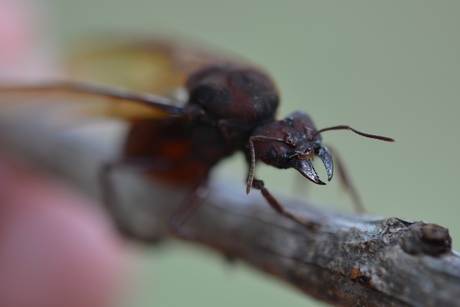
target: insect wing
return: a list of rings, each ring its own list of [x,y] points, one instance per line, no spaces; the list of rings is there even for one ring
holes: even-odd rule
[[[83,80],[125,88],[137,91],[169,96],[174,95],[176,90],[183,88],[184,84],[191,73],[209,64],[222,61],[229,61],[228,57],[221,56],[216,53],[195,47],[190,43],[179,43],[164,39],[140,40],[125,42],[118,40],[111,41],[107,39],[102,42],[91,42],[81,45],[67,60],[66,68],[69,75],[74,79]]]
[[[189,75],[196,70],[211,63],[222,62],[229,62],[229,58],[220,56],[208,51],[203,51],[186,44],[182,45],[162,40],[129,42],[131,43],[113,43],[109,42],[94,44],[86,44],[70,56],[66,65],[68,78],[77,82],[67,83],[58,82],[25,87],[21,86],[15,88],[0,86],[0,109],[10,106],[24,105],[28,106],[41,104],[50,106],[54,109],[63,109],[62,104],[70,105],[71,112],[67,113],[67,117],[89,116],[98,117],[102,116],[113,117],[130,121],[139,118],[158,118],[174,115],[180,115],[180,106],[176,102],[184,103],[188,98],[184,86]],[[157,95],[152,97],[149,93]]]

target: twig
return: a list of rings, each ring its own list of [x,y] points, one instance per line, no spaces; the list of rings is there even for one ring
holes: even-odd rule
[[[299,215],[320,225],[316,230],[307,229],[275,213],[255,191],[249,196],[245,196],[243,184],[230,184],[226,182],[212,184],[209,196],[201,207],[181,228],[189,239],[251,264],[269,274],[282,279],[312,296],[337,306],[458,306],[460,302],[460,256],[451,249],[451,240],[447,229],[437,225],[420,222],[411,222],[396,218],[385,219],[373,217],[345,215],[315,207],[307,201],[281,199],[283,204]],[[2,149],[62,175],[71,180],[79,187],[93,195],[101,195],[97,177],[104,160],[113,159],[120,140],[101,145],[101,140],[108,140],[106,128],[112,124],[106,122],[102,134],[77,128],[68,130],[56,129],[57,123],[43,122],[33,111],[26,119],[23,114],[12,117],[2,112],[0,118],[0,142]],[[114,175],[117,206],[113,213],[120,214],[124,217],[124,222],[139,238],[150,239],[164,237],[168,232],[167,223],[172,213],[187,195],[188,191],[166,186],[161,183],[148,181],[141,175],[122,170]],[[109,131],[123,130],[118,127]],[[93,122],[93,128],[99,126]]]

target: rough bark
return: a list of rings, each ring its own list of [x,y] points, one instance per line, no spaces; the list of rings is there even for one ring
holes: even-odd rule
[[[451,249],[451,239],[447,229],[437,225],[403,220],[398,218],[384,218],[354,215],[346,215],[316,207],[307,200],[281,199],[282,203],[295,213],[317,224],[317,229],[308,229],[281,216],[268,207],[256,190],[246,197],[242,183],[219,182],[211,183],[209,196],[195,214],[188,219],[180,230],[188,239],[249,263],[275,277],[280,278],[312,296],[338,306],[460,306],[460,256]],[[97,197],[101,194],[98,176],[104,162],[113,159],[122,138],[112,136],[124,134],[118,123],[105,122],[102,126],[95,122],[85,126],[92,128],[55,129],[61,122],[40,121],[35,111],[28,115],[21,113],[0,113],[0,143],[3,150],[64,177],[86,192]],[[184,201],[189,191],[166,186],[161,183],[148,181],[139,173],[121,170],[114,174],[114,190],[116,202],[111,209],[139,238],[156,239],[168,236],[168,221],[173,211]]]

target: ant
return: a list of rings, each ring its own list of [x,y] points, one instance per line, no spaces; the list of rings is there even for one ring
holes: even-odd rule
[[[263,181],[255,178],[255,166],[257,160],[280,169],[293,168],[315,184],[324,185],[313,167],[312,160],[314,156],[318,156],[324,164],[329,182],[333,176],[333,161],[328,148],[321,145],[321,133],[333,130],[349,130],[364,137],[393,142],[391,138],[361,132],[349,126],[341,125],[317,130],[311,118],[305,112],[296,112],[281,120],[274,120],[279,103],[279,96],[275,86],[266,73],[254,68],[229,63],[205,67],[191,75],[187,82],[187,89],[190,96],[186,105],[177,111],[188,119],[187,126],[198,133],[191,132],[189,136],[193,145],[189,154],[203,165],[203,175],[197,191],[203,186],[212,167],[223,158],[237,151],[243,152],[248,163],[248,172],[246,190],[247,195],[253,187],[261,192],[270,206],[278,213],[307,227],[315,227],[312,223],[287,211],[266,188]],[[173,229],[177,229],[198,204],[197,197],[192,197],[174,216],[171,222]],[[339,166],[344,184],[356,195],[353,187],[347,178],[342,165]]]
[[[129,119],[132,124],[124,145],[124,160],[110,163],[105,166],[101,176],[104,186],[106,202],[110,205],[108,179],[111,172],[120,165],[142,165],[150,176],[175,184],[185,184],[194,187],[194,191],[182,207],[173,216],[169,224],[173,231],[177,231],[187,218],[199,205],[203,196],[201,191],[206,187],[210,171],[220,161],[236,152],[242,152],[248,164],[248,172],[246,184],[246,194],[253,188],[260,190],[263,196],[274,210],[289,219],[309,228],[316,227],[313,223],[286,210],[266,188],[263,181],[255,177],[256,162],[261,161],[276,168],[283,169],[293,168],[313,183],[324,186],[313,166],[312,160],[315,156],[319,157],[325,167],[329,182],[333,177],[334,165],[331,153],[327,147],[322,146],[322,134],[327,131],[336,130],[349,130],[361,136],[389,142],[394,142],[391,138],[361,132],[349,126],[340,125],[317,130],[311,118],[305,112],[295,112],[281,120],[276,120],[275,116],[279,103],[279,94],[270,77],[260,69],[238,63],[224,62],[204,66],[190,75],[185,84],[188,95],[187,103],[181,106],[175,101],[165,97],[85,83],[66,82],[27,87],[19,87],[15,90],[25,91],[30,90],[66,91],[75,94],[80,93],[106,97],[114,99],[111,103],[124,102],[139,103],[156,111],[156,116],[145,116],[138,119]],[[347,178],[342,165],[338,164],[343,183],[356,194],[353,187]],[[129,234],[129,229],[121,229]],[[9,90],[5,86],[1,91]],[[123,224],[118,216],[117,221]]]

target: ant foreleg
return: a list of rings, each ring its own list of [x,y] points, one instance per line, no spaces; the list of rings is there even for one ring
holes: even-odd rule
[[[254,179],[252,187],[256,189],[261,191],[262,194],[267,201],[270,206],[278,213],[310,229],[314,229],[318,227],[318,224],[297,216],[290,212],[285,210],[285,209],[264,186],[264,182],[261,180]]]

